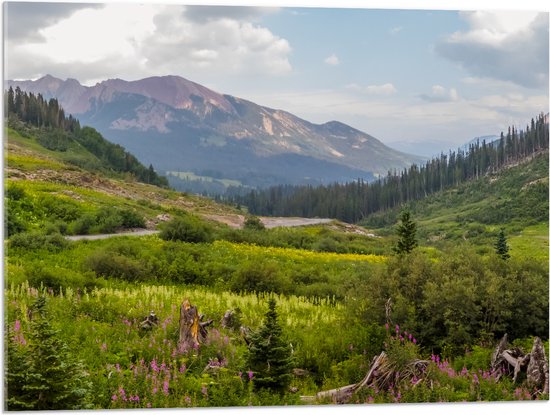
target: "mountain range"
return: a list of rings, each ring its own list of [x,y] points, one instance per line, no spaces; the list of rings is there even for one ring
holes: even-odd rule
[[[79,119],[81,123],[95,128],[111,141],[122,145],[146,164],[152,163],[160,173],[167,173],[170,181],[180,188],[189,180],[198,180],[206,184],[215,181],[224,184],[223,180],[251,187],[263,187],[275,184],[313,184],[360,179],[371,180],[392,170],[400,170],[414,163],[421,163],[423,158],[394,150],[370,135],[337,121],[315,124],[302,119],[286,111],[265,107],[244,99],[215,92],[201,85],[178,76],[152,77],[135,81],[111,79],[87,87],[74,79],[62,80],[48,75],[33,81],[7,81],[6,87],[20,88],[25,91],[42,94],[45,99],[56,97],[67,113]]]

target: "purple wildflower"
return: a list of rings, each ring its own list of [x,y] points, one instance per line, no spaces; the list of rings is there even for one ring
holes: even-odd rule
[[[248,371],[248,376],[249,380],[252,380],[254,375],[252,371]]]
[[[21,325],[20,320],[16,320],[14,324],[14,328],[13,329],[15,333],[19,332],[21,327]]]
[[[165,380],[163,383],[163,393],[167,396],[169,392],[169,380]]]

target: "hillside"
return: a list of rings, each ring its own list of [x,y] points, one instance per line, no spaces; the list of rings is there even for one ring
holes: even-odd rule
[[[490,238],[482,239],[476,248],[459,237],[440,245],[426,241],[426,232],[442,227],[443,216],[453,215],[439,206],[418,220],[420,248],[406,257],[392,254],[395,238],[388,227],[373,232],[337,221],[305,227],[266,229],[239,209],[217,204],[211,200],[136,181],[135,177],[98,169],[86,170],[87,163],[73,163],[74,158],[93,160],[93,155],[72,143],[63,151],[46,149],[31,129],[26,137],[11,128],[7,130],[6,206],[8,231],[5,257],[6,341],[9,356],[6,370],[8,409],[105,409],[312,404],[332,403],[317,393],[359,382],[369,371],[374,359],[384,355],[395,384],[374,383],[348,396],[348,402],[373,403],[432,401],[437,402],[537,399],[548,399],[528,382],[513,383],[507,376],[497,379],[489,364],[494,343],[508,332],[511,346],[531,350],[535,336],[548,340],[548,263],[546,258],[513,248],[507,262],[495,255]],[[276,299],[277,320],[292,362],[283,373],[287,383],[281,394],[262,391],[256,386],[266,370],[252,365],[249,355],[266,317],[268,299]],[[191,348],[180,346],[179,308],[187,298],[205,317],[203,334]],[[161,230],[159,234],[73,241],[64,238],[68,234],[115,232],[144,227]],[[548,183],[538,179],[549,159],[537,157],[521,179],[528,190]],[[401,375],[420,358],[428,369],[414,374],[424,381],[411,388],[416,379]],[[509,179],[503,172],[500,191],[519,181],[512,168]],[[147,328],[142,324],[152,311],[158,320]],[[45,350],[51,357],[46,368],[37,357]],[[392,328],[387,323],[388,297],[392,299]],[[27,386],[50,391],[47,395],[33,393]],[[456,233],[464,224],[450,221],[450,227]],[[63,399],[55,384],[59,378],[64,386]],[[230,324],[223,321],[229,310],[235,318]],[[479,186],[483,192],[501,179]],[[472,193],[458,189],[456,198]]]
[[[232,180],[231,185],[261,187],[282,183],[293,184],[313,184],[353,180],[359,177],[370,180],[393,169],[399,170],[423,159],[391,149],[372,136],[341,123],[334,121],[319,125],[311,123],[285,111],[268,108],[240,98],[221,94],[183,78],[174,76],[154,77],[132,82],[116,79],[107,80],[91,87],[81,86],[74,78],[65,81],[49,76],[33,81],[8,81],[7,85],[27,91],[42,94],[45,98],[56,97],[66,110],[82,122],[95,128],[111,140],[124,146],[146,164],[151,163],[163,172],[171,172],[169,179],[174,187],[183,188],[187,185],[200,183],[199,176],[206,181],[217,180],[218,187],[206,184],[203,188],[214,192],[224,190],[229,186],[222,179]]]
[[[464,183],[457,187],[431,195],[419,201],[412,201],[407,205],[418,224],[419,236],[423,244],[435,246],[454,245],[461,241],[473,243],[480,252],[487,252],[499,229],[503,227],[510,238],[512,252],[520,256],[529,256],[548,259],[548,199],[549,195],[548,162],[548,153],[542,153],[537,156],[505,169],[498,173],[486,176]],[[402,207],[397,207],[384,212],[371,215],[360,223],[374,230],[378,233],[393,234],[392,227],[396,222]]]

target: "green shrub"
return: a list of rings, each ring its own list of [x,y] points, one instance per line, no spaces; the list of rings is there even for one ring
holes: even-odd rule
[[[195,243],[210,242],[213,236],[213,230],[211,227],[195,217],[189,215],[184,217],[176,217],[165,225],[160,234],[160,238],[171,241],[179,241]]]
[[[87,213],[80,217],[79,219],[72,223],[72,234],[79,235],[85,235],[89,234],[93,226],[96,225],[96,218],[93,214]]]
[[[113,278],[119,278],[128,281],[140,281],[144,276],[143,265],[138,261],[115,253],[103,251],[96,251],[85,260],[85,266],[93,271],[98,277]]]
[[[46,250],[55,252],[64,249],[70,244],[61,234],[55,233],[47,235],[42,233],[34,232],[24,232],[13,235],[9,241],[9,248],[19,248],[31,250],[46,249]]]
[[[144,218],[138,214],[135,210],[125,209],[120,211],[120,215],[122,219],[122,226],[129,228],[144,228],[146,224]]]
[[[276,263],[264,261],[250,261],[241,265],[241,268],[235,273],[231,285],[231,289],[236,292],[268,292],[283,293],[286,288],[282,275]]]
[[[261,221],[257,216],[248,216],[245,221],[244,224],[244,229],[257,230],[264,230],[265,228],[264,224]]]

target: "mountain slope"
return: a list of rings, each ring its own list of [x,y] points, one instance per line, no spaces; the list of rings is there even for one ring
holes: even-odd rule
[[[161,170],[200,173],[205,170],[215,170],[219,175],[253,186],[281,183],[316,183],[351,180],[361,177],[368,180],[394,169],[400,170],[423,159],[390,149],[372,136],[335,121],[319,125],[311,123],[284,111],[264,107],[243,99],[218,93],[198,84],[176,76],[153,77],[131,82],[118,79],[107,80],[88,88],[71,79],[64,81],[47,76],[35,81],[8,81],[8,85],[49,97],[57,97],[68,113],[75,115],[83,123],[91,125],[115,142],[123,145],[138,156],[145,164],[151,163]],[[290,172],[280,168],[281,160],[291,167]]]

